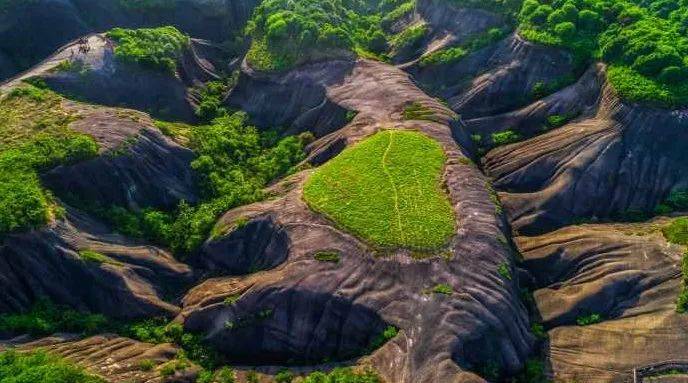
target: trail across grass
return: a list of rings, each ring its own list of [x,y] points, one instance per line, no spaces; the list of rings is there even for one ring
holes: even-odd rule
[[[407,248],[415,250],[432,250],[444,246],[455,230],[453,211],[448,197],[441,186],[441,178],[446,157],[440,145],[429,137],[417,132],[388,130],[380,132],[343,152],[338,156],[314,172],[307,182],[304,191],[304,198],[313,209],[324,214],[346,229],[374,245],[390,248]]]

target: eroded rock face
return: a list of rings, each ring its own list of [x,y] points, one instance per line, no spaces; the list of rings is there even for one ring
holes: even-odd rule
[[[535,98],[534,91],[540,83],[545,86],[554,84],[574,74],[574,62],[570,53],[560,50],[540,46],[526,41],[515,33],[502,41],[484,48],[453,64],[422,67],[412,67],[408,69],[422,86],[447,100],[452,109],[467,119],[503,113],[528,103]]]
[[[25,233],[7,235],[0,243],[0,287],[3,293],[0,297],[0,312],[14,312],[28,309],[36,299],[45,297],[56,303],[68,305],[77,309],[100,313],[116,318],[127,319],[176,314],[179,308],[163,300],[163,297],[177,292],[192,280],[193,275],[189,267],[176,261],[166,252],[146,244],[133,242],[111,232],[108,228],[79,211],[68,207],[65,216],[44,228]],[[93,251],[103,255],[106,261],[98,262],[85,260],[79,254],[84,251]]]
[[[202,254],[195,257],[202,268],[216,273],[240,275],[266,269],[271,269],[282,263],[288,255],[289,247],[289,239],[284,229],[274,222],[271,216],[267,216],[254,219],[231,232],[229,235],[208,241],[202,248]]]
[[[197,202],[199,191],[195,176],[190,165],[195,157],[192,151],[177,144],[154,128],[152,121],[146,114],[126,110],[87,106],[80,104],[67,102],[67,107],[80,114],[81,118],[71,124],[70,128],[94,137],[100,148],[100,155],[92,159],[68,166],[60,166],[42,175],[45,184],[58,195],[75,203],[79,201],[97,204],[104,207],[115,205],[127,207],[136,210],[148,207],[164,209],[174,209],[182,200],[192,203]]]
[[[363,354],[373,338],[389,324],[401,329],[398,337],[370,358],[371,363],[390,382],[445,382],[482,380],[471,372],[490,359],[510,372],[518,371],[531,349],[534,340],[529,333],[525,309],[519,302],[516,282],[500,276],[497,270],[501,264],[511,265],[511,252],[499,239],[503,229],[483,177],[476,167],[469,164],[453,140],[449,126],[456,117],[450,110],[415,87],[404,72],[382,63],[359,60],[342,82],[328,84],[325,93],[331,102],[359,113],[349,125],[315,142],[311,149],[311,159],[327,157],[321,153],[333,152],[332,145],[350,145],[382,129],[417,129],[437,140],[449,157],[444,177],[456,215],[458,231],[447,250],[447,258],[414,259],[408,251],[393,251],[388,254],[380,254],[309,209],[301,198],[301,187],[308,173],[301,173],[273,187],[277,198],[229,211],[217,227],[232,227],[238,219],[248,219],[259,227],[267,216],[281,230],[272,230],[273,241],[285,235],[289,243],[287,255],[282,263],[272,269],[246,276],[213,278],[192,289],[184,299],[184,309],[179,318],[188,330],[204,332],[206,339],[233,359],[253,358],[254,363],[296,360],[317,361],[326,358],[340,360]],[[434,121],[401,121],[401,111],[412,102],[419,102],[435,112]],[[314,257],[320,251],[337,252],[341,257],[338,263],[317,261]],[[455,293],[448,296],[427,292],[441,282],[453,287]],[[245,237],[245,226],[205,245]],[[273,87],[267,85],[254,91],[269,89],[261,97],[269,96]]]
[[[253,122],[261,127],[282,127],[283,134],[295,134],[305,131],[310,131],[317,137],[321,137],[342,127],[348,122],[347,117],[348,110],[332,102],[327,96],[327,87],[342,80],[353,69],[353,62],[349,60],[340,60],[305,65],[297,69],[281,75],[266,74],[254,71],[245,60],[242,65],[242,72],[238,83],[225,102],[229,107],[243,110],[251,115]]]
[[[178,355],[179,349],[169,344],[161,344],[157,345],[140,342],[111,334],[106,334],[85,338],[67,334],[57,334],[53,336],[31,341],[18,339],[0,342],[0,349],[11,347],[21,350],[31,350],[39,348],[49,352],[63,357],[86,368],[92,373],[96,374],[113,383],[133,383],[156,382],[192,383],[196,381],[200,368],[192,363],[186,362],[188,366],[183,370],[177,371],[171,376],[163,376],[160,371],[160,366],[175,359]],[[142,370],[141,362],[153,362],[154,368],[147,371]]]
[[[632,369],[664,361],[682,359],[688,338],[688,318],[675,312],[675,304],[680,288],[680,264],[684,249],[679,246],[667,244],[659,230],[669,220],[659,219],[649,223],[570,226],[538,237],[517,237],[515,240],[524,257],[526,267],[531,271],[538,289],[534,292],[534,298],[550,337],[549,347],[546,351],[552,375],[558,381],[624,382],[631,378]],[[576,319],[593,313],[600,314],[605,322],[586,326],[576,326]]]
[[[563,226],[581,218],[606,219],[620,216],[629,211],[651,212],[673,190],[688,188],[688,165],[684,158],[684,144],[688,138],[688,120],[682,111],[666,111],[625,104],[616,97],[607,84],[603,89],[599,106],[595,114],[588,118],[580,118],[564,126],[523,142],[498,148],[488,153],[484,160],[485,171],[494,178],[496,187],[501,190],[500,196],[514,229],[523,234],[535,234]]]
[[[169,6],[150,10],[142,9],[129,9],[118,0],[39,0],[28,2],[18,2],[19,5],[0,13],[0,56],[5,56],[13,65],[0,80],[1,81],[39,62],[60,47],[81,36],[95,32],[101,32],[114,27],[125,27],[134,28],[172,25],[195,37],[221,42],[241,31],[258,1],[254,0],[171,0]]]

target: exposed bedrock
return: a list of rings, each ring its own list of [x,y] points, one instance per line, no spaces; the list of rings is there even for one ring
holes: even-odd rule
[[[152,121],[147,115],[135,111],[89,106],[77,103],[67,102],[67,108],[78,112],[81,117],[69,126],[73,129],[92,136],[100,146],[100,155],[92,159],[68,166],[59,166],[42,175],[43,182],[61,197],[73,203],[95,203],[104,207],[115,205],[127,207],[135,210],[148,207],[167,209],[173,209],[183,200],[193,203],[198,200],[198,189],[195,177],[190,165],[195,156],[190,150],[180,146],[154,128]]]
[[[535,302],[549,335],[548,364],[555,381],[625,382],[632,378],[632,369],[663,361],[685,359],[685,350],[688,345],[688,317],[675,312],[675,303],[680,291],[681,260],[685,247],[667,244],[659,230],[668,220],[658,219],[644,224],[615,224],[570,226],[539,237],[516,237],[515,241],[523,255],[525,265],[536,280]],[[599,314],[604,322],[585,326],[576,326],[577,319],[591,314]]]
[[[176,292],[191,281],[192,273],[189,267],[176,261],[166,252],[146,244],[132,242],[111,232],[107,227],[78,211],[67,206],[64,218],[59,218],[44,228],[24,233],[7,235],[0,243],[0,287],[3,293],[0,297],[0,312],[14,312],[28,309],[35,300],[45,297],[56,303],[68,305],[77,309],[100,313],[116,318],[129,319],[162,315],[173,315],[178,311],[177,307],[164,301],[162,297]],[[97,253],[99,259],[89,258],[86,251]]]
[[[141,342],[111,334],[106,334],[83,338],[66,334],[56,334],[52,336],[36,340],[14,339],[0,343],[0,348],[12,347],[21,351],[39,349],[61,356],[84,367],[90,372],[96,374],[111,383],[137,383],[152,382],[191,383],[195,382],[200,368],[187,361],[187,366],[184,370],[176,371],[170,376],[162,376],[160,366],[175,359],[179,349],[171,344],[152,344]],[[153,362],[154,368],[145,371],[140,367],[143,362],[148,363]]]
[[[191,36],[221,42],[229,38],[243,28],[257,2],[256,0],[174,0],[170,6],[149,10],[143,9],[127,9],[120,0],[38,0],[17,2],[18,6],[0,13],[0,56],[5,56],[13,65],[9,71],[0,71],[0,81],[10,77],[34,65],[68,42],[89,33],[102,32],[113,27],[136,27],[174,25]]]
[[[604,85],[596,115],[588,118],[580,118],[564,126],[523,142],[497,148],[484,157],[484,169],[493,179],[513,228],[521,234],[531,235],[564,226],[578,219],[605,219],[624,216],[628,211],[651,212],[673,190],[688,188],[688,166],[683,145],[688,138],[688,119],[683,111],[668,111],[627,104],[618,99],[609,85]]]
[[[261,127],[281,127],[284,134],[294,134],[309,130],[319,138],[342,127],[348,122],[346,109],[334,103],[327,97],[326,90],[328,86],[342,81],[353,68],[355,62],[347,60],[308,64],[285,74],[271,74],[254,71],[245,60],[242,64],[241,73],[238,83],[231,92],[225,102],[230,107],[240,109],[248,113],[255,124]]]
[[[103,35],[90,35],[85,38],[85,43],[75,42],[64,47],[42,63],[12,82],[16,83],[25,77],[36,76],[43,78],[50,88],[71,98],[102,105],[133,108],[138,110],[145,111],[158,118],[191,122],[196,121],[195,111],[196,101],[188,89],[194,86],[217,78],[216,69],[212,61],[199,56],[205,53],[214,54],[206,41],[192,40],[190,48],[185,50],[178,69],[178,73],[170,73],[123,62],[114,56],[114,43]],[[72,63],[68,69],[60,69],[59,64],[66,61]]]
[[[276,267],[286,259],[289,249],[289,239],[284,229],[275,223],[270,216],[255,219],[234,230],[228,235],[208,241],[201,250],[203,255],[195,258],[198,262],[199,266],[214,273],[218,273],[234,275],[240,275]]]
[[[475,8],[463,8],[457,7],[446,1],[440,0],[419,0],[416,9],[417,17],[428,26],[430,32],[427,38],[427,42],[420,53],[426,54],[446,47],[463,44],[471,38],[492,28],[504,26],[506,22],[503,17],[497,14]]]
[[[483,144],[491,145],[491,134],[509,130],[514,131],[521,137],[527,138],[539,135],[551,129],[548,117],[557,115],[567,119],[580,120],[594,116],[599,108],[600,94],[605,81],[605,74],[600,66],[594,65],[589,68],[577,82],[551,95],[520,109],[502,114],[463,120],[463,124],[460,128],[472,135],[477,135],[481,136]]]
[[[521,368],[533,345],[525,309],[519,300],[517,281],[502,277],[497,270],[502,264],[512,268],[512,251],[500,240],[505,230],[490,198],[485,179],[476,167],[470,165],[453,139],[449,124],[456,116],[439,102],[420,91],[403,71],[382,63],[359,59],[341,81],[329,83],[325,93],[331,102],[359,113],[349,125],[318,140],[312,145],[311,160],[331,149],[332,145],[343,147],[354,144],[382,129],[418,129],[441,143],[448,157],[444,178],[456,214],[457,232],[446,249],[447,255],[418,259],[406,250],[378,251],[337,228],[335,224],[310,210],[301,197],[302,186],[310,172],[298,173],[272,188],[273,199],[228,211],[216,227],[217,237],[206,244],[205,248],[246,238],[266,226],[257,243],[287,242],[285,258],[269,270],[244,276],[212,278],[192,289],[183,300],[183,310],[179,318],[187,329],[204,333],[207,340],[221,349],[229,358],[258,364],[294,361],[318,362],[324,359],[341,360],[365,354],[373,339],[388,325],[399,327],[399,335],[367,359],[388,381],[403,383],[484,381],[471,372],[490,362],[502,366],[505,373],[514,373]],[[435,112],[435,121],[401,121],[401,112],[410,102],[419,102]],[[315,259],[316,254],[324,251],[338,253],[340,262],[326,262]],[[225,257],[243,260],[242,245],[225,248]],[[429,292],[440,283],[451,285],[455,293],[446,295]]]
[[[423,55],[428,54],[440,49],[465,43],[471,38],[485,32],[491,28],[504,26],[505,20],[500,15],[476,8],[462,8],[454,6],[451,2],[439,0],[419,0],[416,5],[414,11],[401,18],[389,27],[389,31],[394,34],[401,32],[405,29],[413,26],[423,24],[427,31],[424,36],[413,44],[404,46],[402,49],[391,52],[392,62],[397,64],[402,63],[406,66],[412,65]]]
[[[533,90],[537,86],[552,86],[563,79],[574,74],[575,68],[573,58],[570,53],[554,48],[542,46],[526,41],[516,34],[512,34],[508,38],[477,51],[457,62],[452,64],[425,66],[416,66],[408,68],[420,85],[432,93],[446,99],[453,110],[468,119],[506,112],[531,102],[535,96]]]

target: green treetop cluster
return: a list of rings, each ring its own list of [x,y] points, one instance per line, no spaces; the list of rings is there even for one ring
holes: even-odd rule
[[[608,74],[610,82],[622,97],[630,101],[644,102],[663,107],[676,107],[688,104],[688,2],[684,0],[672,1],[660,0],[525,0],[518,16],[522,36],[536,42],[570,48],[581,63],[594,59],[601,59],[610,65]]]
[[[354,51],[364,55],[380,55],[387,50],[387,37],[382,28],[383,22],[388,24],[394,21],[384,16],[388,14],[398,18],[412,9],[412,3],[399,0],[265,0],[257,7],[245,31],[254,39],[248,55],[249,62],[257,69],[269,71],[284,70],[306,60],[337,55],[344,51]]]
[[[114,50],[117,58],[126,62],[130,62],[146,66],[150,68],[169,72],[173,73],[176,70],[178,61],[182,54],[184,48],[188,46],[189,42],[189,38],[171,25],[157,28],[132,29],[114,28],[107,33],[108,37],[118,43]]]

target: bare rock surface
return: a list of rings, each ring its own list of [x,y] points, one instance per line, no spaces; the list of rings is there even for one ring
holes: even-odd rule
[[[86,105],[65,100],[65,107],[81,116],[69,126],[73,129],[92,136],[99,145],[100,155],[92,159],[68,166],[60,166],[42,175],[45,184],[59,195],[71,201],[90,203],[94,202],[104,207],[115,205],[128,207],[135,210],[148,207],[167,209],[173,209],[183,200],[193,203],[198,200],[198,186],[190,164],[195,157],[192,151],[179,145],[156,129],[150,117],[143,113],[128,110]]]
[[[225,102],[227,106],[245,111],[251,116],[254,123],[261,127],[282,127],[285,134],[292,134],[304,131],[311,131],[317,137],[322,137],[347,124],[347,110],[331,101],[326,94],[328,86],[341,82],[354,66],[353,60],[329,61],[304,65],[285,74],[269,74],[257,72],[244,60],[242,64],[242,73],[237,84],[233,89]]]
[[[512,265],[510,249],[500,241],[504,230],[486,185],[486,179],[467,161],[454,141],[449,126],[456,117],[451,111],[416,87],[404,72],[382,63],[359,59],[339,81],[324,80],[327,100],[345,109],[358,111],[358,115],[347,126],[316,141],[311,147],[311,160],[324,152],[337,153],[330,147],[351,145],[382,129],[418,129],[441,143],[448,157],[444,178],[456,215],[457,232],[446,250],[446,257],[414,258],[410,252],[402,250],[380,252],[337,228],[334,224],[309,209],[301,197],[302,185],[309,172],[302,172],[275,186],[273,199],[229,211],[218,224],[217,230],[230,232],[209,241],[204,250],[222,248],[226,253],[199,254],[214,260],[220,257],[244,259],[239,247],[222,246],[237,239],[250,238],[252,244],[268,244],[286,236],[286,257],[276,267],[246,276],[212,278],[192,289],[183,300],[183,311],[179,318],[188,330],[201,332],[231,360],[273,363],[292,361],[318,363],[324,359],[344,360],[362,355],[370,344],[388,324],[400,328],[399,335],[368,359],[389,382],[458,382],[483,380],[471,372],[487,360],[492,360],[511,372],[517,371],[531,350],[533,339],[529,332],[525,310],[519,300],[515,282],[502,277],[497,270],[501,264]],[[434,121],[402,121],[401,112],[410,102],[419,102],[435,112]],[[263,79],[264,85],[252,88],[254,99],[281,92],[287,82]],[[319,262],[313,256],[320,251],[334,251],[341,255],[339,263]],[[449,284],[456,292],[448,296],[427,292],[439,283]],[[270,101],[256,104],[270,117]],[[301,75],[300,69],[284,78]],[[235,225],[243,220],[250,224]]]
[[[680,266],[684,248],[666,243],[659,229],[669,222],[665,218],[642,224],[613,224],[570,226],[538,237],[518,237],[514,240],[523,254],[525,266],[531,271],[538,288],[533,295],[550,338],[547,353],[549,367],[556,381],[626,382],[630,380],[633,369],[664,361],[684,359],[688,338],[688,318],[675,312],[675,302],[680,290]],[[602,315],[603,322],[586,326],[576,326],[576,319],[593,313]]]
[[[112,233],[107,227],[77,210],[68,207],[64,217],[58,219],[45,228],[23,233],[7,235],[0,243],[0,289],[4,292],[0,296],[0,312],[14,312],[28,309],[36,299],[45,297],[56,303],[68,305],[77,309],[100,313],[116,318],[129,319],[163,315],[176,315],[178,307],[165,301],[165,297],[176,294],[192,281],[193,275],[189,267],[176,261],[169,253],[144,243],[137,243]],[[97,252],[105,258],[100,261],[84,259],[80,253],[85,251]]]
[[[137,341],[111,334],[105,334],[84,338],[68,334],[56,334],[52,336],[36,340],[27,341],[19,339],[0,342],[0,349],[13,347],[19,351],[41,349],[65,358],[84,367],[90,372],[99,376],[112,383],[159,383],[163,382],[190,383],[195,382],[199,371],[198,367],[188,362],[188,367],[181,371],[177,371],[171,376],[162,376],[160,372],[161,366],[175,359],[179,350],[171,344],[160,344],[156,345]],[[140,366],[143,362],[147,363],[153,362],[154,368],[146,371]]]
[[[629,211],[651,212],[671,191],[688,188],[688,164],[685,160],[683,144],[688,137],[688,118],[683,110],[668,111],[627,104],[618,99],[609,85],[603,85],[596,112],[590,117],[577,119],[562,127],[525,141],[495,149],[488,153],[483,160],[485,172],[493,178],[513,228],[521,234],[536,234],[567,225],[577,219],[606,219],[622,216]],[[529,113],[529,108],[516,114]],[[571,88],[561,92],[571,92]]]
[[[533,89],[538,84],[551,85],[573,74],[575,68],[572,55],[565,51],[537,45],[524,40],[517,34],[512,34],[508,38],[477,51],[453,64],[422,67],[415,66],[407,69],[423,87],[447,100],[452,109],[466,119],[504,113],[529,103],[534,98]]]

